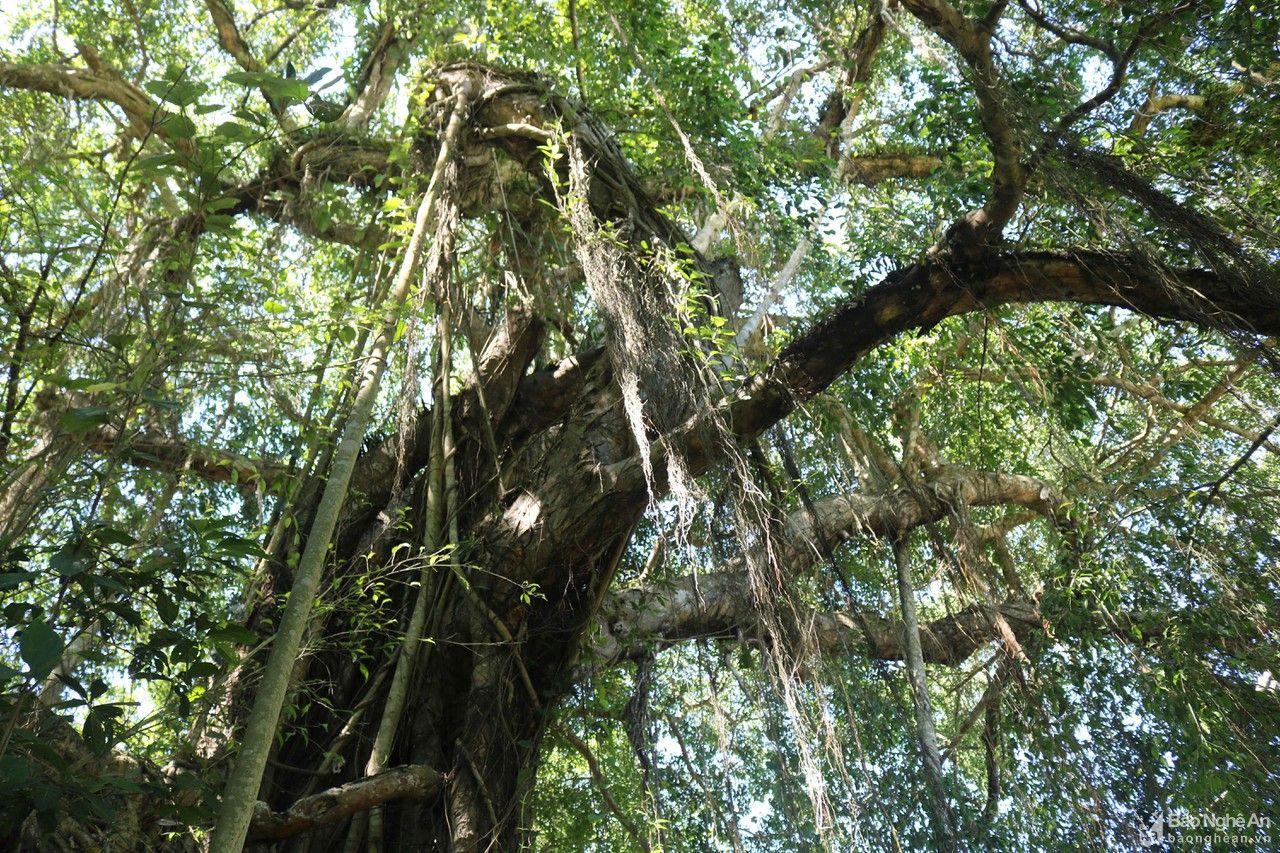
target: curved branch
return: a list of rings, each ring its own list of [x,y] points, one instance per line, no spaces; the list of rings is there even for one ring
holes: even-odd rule
[[[1280,334],[1280,289],[1242,286],[1238,282],[1205,270],[1158,267],[1146,260],[1118,254],[1095,252],[1031,252],[999,256],[957,267],[931,260],[900,269],[861,295],[855,297],[786,348],[768,369],[749,380],[713,414],[696,417],[651,445],[651,469],[664,489],[666,454],[681,453],[691,474],[701,474],[721,459],[732,441],[751,441],[828,386],[871,351],[905,332],[930,329],[945,318],[1004,305],[1059,302],[1126,308],[1158,319],[1191,321],[1202,326],[1270,335]],[[642,461],[634,457],[603,467],[599,473],[611,493],[645,493],[647,488]]]
[[[283,812],[273,812],[265,801],[256,803],[249,831],[249,840],[276,840],[292,837],[325,825],[334,823],[392,800],[410,799],[425,800],[438,795],[445,778],[432,768],[420,765],[405,765],[300,799]]]
[[[1172,18],[1194,6],[1192,0],[1187,0],[1174,8],[1149,20],[1142,26],[1122,53],[1109,55],[1112,65],[1112,75],[1104,87],[1060,118],[1032,158],[1033,164],[1037,164],[1049,151],[1053,149],[1074,124],[1112,99],[1121,90],[1130,64],[1141,46]]]
[[[1033,252],[999,256],[988,261],[959,267],[927,262],[901,269],[853,300],[790,345],[768,370],[748,382],[737,396],[726,404],[730,433],[739,438],[752,439],[827,386],[876,347],[909,330],[930,328],[948,317],[1010,304],[1061,302],[1122,307],[1164,320],[1186,320],[1207,326],[1273,335],[1280,334],[1280,292],[1258,288],[1243,289],[1235,282],[1205,270],[1158,268],[1146,261],[1122,255],[1090,252],[1058,253]],[[720,455],[705,424],[695,422],[667,440],[666,446],[681,446],[688,452],[693,470],[703,470]]]
[[[991,194],[982,208],[971,212],[952,226],[945,238],[930,250],[931,255],[940,256],[960,250],[964,254],[978,254],[999,240],[1004,226],[1017,210],[1024,195],[1027,176],[1015,130],[1005,107],[1001,91],[1002,83],[995,65],[990,43],[991,28],[986,21],[978,22],[968,18],[945,0],[903,0],[904,7],[934,32],[954,47],[971,71],[980,124],[990,143],[993,155]],[[998,3],[992,7],[997,16],[1003,5]]]
[[[237,27],[232,11],[224,0],[206,0],[206,4],[217,32],[220,45],[245,71],[256,72],[263,70],[261,64],[255,59]]]
[[[1174,94],[1159,96],[1153,94],[1148,97],[1133,118],[1128,129],[1129,134],[1136,137],[1144,135],[1150,124],[1159,113],[1174,109],[1181,109],[1191,111],[1199,111],[1205,109],[1206,99],[1202,96],[1196,95]]]
[[[1048,18],[1039,7],[1026,0],[1018,0],[1018,4],[1034,22],[1042,28],[1052,33],[1066,43],[1089,47],[1103,54],[1114,62],[1118,59],[1120,51],[1112,41],[1067,27]]]
[[[91,67],[87,69],[60,64],[16,63],[0,61],[0,87],[35,91],[78,100],[92,100],[114,104],[123,110],[134,132],[143,138],[152,132],[166,141],[176,150],[189,156],[194,153],[194,146],[189,139],[173,137],[166,128],[165,121],[169,114],[157,105],[141,90],[101,61],[96,52],[86,45],[80,45],[81,54]]]
[[[791,343],[768,369],[749,380],[714,413],[696,417],[651,444],[651,468],[659,486],[665,488],[666,455],[673,452],[682,454],[690,474],[699,475],[721,460],[733,441],[751,441],[828,386],[871,351],[907,331],[929,329],[949,317],[1005,305],[1056,302],[1121,307],[1159,319],[1190,321],[1206,327],[1270,335],[1280,334],[1280,288],[1242,287],[1240,282],[1205,270],[1159,267],[1144,259],[1103,252],[1028,252],[1001,256],[957,266],[929,260],[900,269],[835,311],[831,316]],[[599,473],[609,493],[647,493],[647,481],[641,459],[634,457],[602,467]]]

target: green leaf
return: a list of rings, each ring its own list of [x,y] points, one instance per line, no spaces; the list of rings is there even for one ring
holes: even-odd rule
[[[184,677],[189,681],[194,681],[202,679],[211,678],[217,675],[222,670],[219,666],[211,661],[198,661],[188,666]]]
[[[314,225],[318,230],[323,231],[329,228],[333,221],[332,216],[325,206],[317,206],[311,210],[311,218]]]
[[[179,615],[179,609],[177,604],[166,594],[162,593],[156,597],[156,606],[157,612],[163,621],[171,624],[176,621]]]
[[[251,557],[256,559],[268,556],[260,546],[258,542],[234,535],[227,535],[220,540],[217,547],[220,552],[235,557]]]
[[[52,570],[62,577],[69,578],[79,575],[92,568],[96,562],[96,554],[83,539],[77,538],[52,554],[49,561],[49,565]]]
[[[107,545],[115,545],[130,546],[136,544],[138,540],[128,532],[111,527],[103,526],[94,529],[91,534],[93,539],[97,542]]]
[[[237,118],[252,125],[265,129],[269,127],[271,123],[271,117],[246,107],[235,110],[232,114]]]
[[[141,173],[158,176],[174,172],[176,167],[184,161],[177,155],[172,153],[165,153],[144,157],[137,161],[136,167]]]
[[[285,312],[288,310],[287,306],[273,299],[268,299],[264,301],[262,308],[269,313],[274,314],[280,314]]]
[[[80,407],[72,408],[63,413],[59,420],[59,425],[63,430],[75,434],[81,434],[106,423],[109,419],[109,411],[106,407]]]
[[[191,119],[183,115],[174,114],[166,117],[158,124],[158,128],[162,130],[167,136],[177,139],[189,139],[195,136],[196,126]]]
[[[256,643],[258,638],[255,633],[239,625],[229,624],[211,631],[208,636],[215,641],[230,642],[239,645],[248,645]]]
[[[304,81],[309,85],[313,85],[317,83],[332,71],[330,67],[319,67],[305,76]]]
[[[238,122],[227,121],[218,125],[214,130],[214,134],[230,141],[247,142],[255,141],[259,135],[254,129]]]
[[[234,207],[239,204],[239,200],[233,197],[227,196],[212,199],[203,205],[203,210],[207,213],[212,213]]]
[[[162,411],[175,412],[181,411],[183,407],[181,402],[161,397],[158,393],[151,389],[147,389],[141,392],[142,399],[150,406]]]
[[[144,88],[153,95],[179,107],[186,107],[196,102],[208,89],[207,85],[201,82],[162,79],[145,82]]]
[[[30,624],[21,632],[20,643],[20,656],[29,668],[29,675],[34,680],[43,680],[58,665],[65,647],[61,638],[49,625],[42,621],[37,621]]]
[[[275,98],[288,101],[299,101],[305,99],[309,93],[309,87],[305,80],[289,79],[265,72],[252,72],[240,71],[226,75],[225,79],[230,82],[253,88],[260,88]]]
[[[17,572],[0,573],[0,589],[5,589],[15,587],[32,578],[36,577],[35,573],[26,571],[19,571]]]
[[[0,755],[0,786],[6,790],[15,792],[21,789],[26,783],[31,774],[32,764],[30,760],[23,756],[12,754]]]

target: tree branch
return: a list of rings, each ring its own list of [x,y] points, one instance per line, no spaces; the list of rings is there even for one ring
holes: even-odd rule
[[[1234,282],[1205,270],[1159,268],[1147,261],[1117,254],[1087,252],[1002,255],[976,264],[951,267],[930,261],[901,269],[845,305],[786,348],[770,368],[748,381],[737,395],[723,405],[720,417],[728,421],[730,435],[749,441],[825,388],[874,348],[911,329],[929,329],[948,317],[1010,304],[1061,302],[1122,307],[1164,320],[1188,320],[1205,326],[1280,335],[1280,295],[1255,288],[1245,292]],[[702,471],[720,457],[722,436],[705,419],[691,423],[654,446],[659,454],[675,446],[686,452],[692,471]],[[630,461],[613,467],[620,485],[631,481]]]
[[[900,610],[903,621],[903,659],[914,708],[926,787],[929,789],[936,844],[941,851],[952,851],[956,849],[954,834],[954,819],[948,803],[935,721],[929,694],[922,645],[922,632],[918,623],[909,547],[905,536],[892,543],[897,574]]]
[[[426,800],[438,794],[445,778],[433,769],[420,765],[405,765],[300,799],[284,812],[273,812],[265,801],[256,803],[249,831],[249,840],[285,839],[333,823],[390,801],[403,799]]]
[[[942,167],[943,162],[940,157],[930,154],[868,154],[852,156],[840,153],[838,172],[841,177],[848,182],[871,186],[893,179],[902,178],[922,178],[927,177]]]
[[[87,448],[102,453],[118,453],[120,460],[136,466],[174,472],[188,472],[207,481],[232,483],[242,486],[249,486],[261,483],[267,492],[277,490],[292,473],[288,466],[259,460],[252,460],[236,454],[190,444],[182,440],[147,432],[122,437],[114,427],[102,426],[92,430],[85,435],[84,441]]]
[[[379,32],[362,67],[357,86],[358,95],[346,108],[339,120],[342,125],[350,129],[366,126],[388,95],[396,73],[413,39],[403,39],[394,22],[388,21]]]
[[[1144,259],[1101,252],[1032,252],[1000,256],[955,267],[929,260],[898,270],[861,295],[855,297],[786,348],[768,369],[749,380],[714,413],[696,417],[651,445],[651,466],[658,483],[665,489],[666,456],[674,451],[683,454],[689,473],[701,474],[721,459],[732,441],[750,441],[826,388],[872,350],[906,331],[931,329],[945,318],[1004,305],[1058,302],[1121,307],[1159,319],[1191,321],[1203,326],[1272,335],[1280,334],[1280,292],[1266,288],[1241,288],[1238,283],[1204,270],[1158,267]],[[643,464],[636,456],[602,467],[600,474],[607,491],[614,493],[648,493]]]
[[[927,471],[923,483],[887,493],[854,493],[824,497],[787,518],[776,541],[779,562],[793,577],[805,574],[841,541],[857,536],[897,539],[917,527],[942,520],[951,510],[963,506],[1017,505],[1053,520],[1059,501],[1052,487],[1032,477],[945,466]],[[661,646],[696,637],[759,633],[758,607],[751,597],[745,561],[738,556],[721,572],[678,581],[674,587],[632,588],[610,594],[602,606],[594,649],[597,661],[607,665],[642,654],[655,637]],[[876,614],[849,611],[809,615],[819,646],[828,652],[847,648],[853,639],[863,642],[862,654],[879,659],[902,659],[902,627]],[[931,639],[922,640],[927,661],[954,664],[964,660],[980,645],[997,636],[988,615],[975,608],[931,625]],[[1016,634],[1039,624],[1034,603],[1027,600],[1005,605],[1012,613],[1003,613]]]
[[[176,150],[187,155],[194,154],[194,147],[190,139],[172,137],[165,126],[166,111],[159,107],[143,92],[101,61],[94,50],[86,45],[80,45],[81,54],[91,67],[87,69],[59,64],[15,63],[0,61],[0,87],[29,90],[80,100],[94,100],[114,104],[123,110],[134,132],[141,138],[152,132],[166,141]]]
[[[1017,210],[1024,194],[1027,176],[1021,157],[1021,149],[1003,101],[1000,78],[995,66],[990,44],[991,30],[984,22],[976,22],[968,18],[945,0],[903,0],[904,7],[922,22],[955,48],[972,73],[980,123],[991,145],[994,161],[991,175],[992,191],[985,205],[979,210],[972,211],[950,229],[946,238],[930,250],[932,255],[939,256],[959,249],[968,254],[979,253],[998,241],[1004,226]],[[1004,5],[997,3],[993,8],[997,16]]]
[[[688,640],[704,638],[759,639],[762,629],[759,604],[753,600],[746,571],[726,571],[687,577],[668,585],[622,589],[607,596],[596,621],[597,631],[588,658],[593,668],[615,665]],[[923,661],[952,667],[961,664],[988,643],[1002,637],[993,626],[995,613],[1003,617],[1021,643],[1043,626],[1038,606],[1034,600],[1017,598],[989,608],[975,605],[920,626]],[[904,660],[903,623],[876,612],[852,609],[841,611],[812,611],[799,617],[822,654],[855,655],[878,660]]]
[[[1182,109],[1192,111],[1198,111],[1204,109],[1206,101],[1203,96],[1194,95],[1172,94],[1159,96],[1153,95],[1149,96],[1132,119],[1128,131],[1130,135],[1137,137],[1144,135],[1152,120],[1161,112],[1173,109]]]
[[[695,639],[759,640],[763,629],[760,604],[753,598],[746,569],[687,576],[664,584],[615,590],[604,599],[593,629],[588,665],[578,674],[584,677],[594,670],[641,659],[657,650]],[[997,605],[974,604],[920,626],[922,658],[926,663],[952,667],[960,665],[990,643],[1007,641],[1004,625],[1021,646],[1048,626],[1036,598],[1016,595]],[[853,609],[838,611],[812,611],[796,614],[820,654],[857,656],[873,660],[900,661],[905,657],[903,622],[872,611]],[[1117,641],[1157,649],[1173,624],[1183,625],[1194,610],[1111,612],[1092,605],[1082,612],[1085,631],[1099,631]],[[1242,660],[1255,660],[1273,627],[1267,627],[1254,636],[1240,636],[1225,629],[1198,639],[1205,649],[1213,649]]]
[[[232,11],[224,0],[206,0],[206,4],[218,34],[219,42],[225,51],[246,71],[257,72],[262,70],[261,64],[253,57],[236,24]]]

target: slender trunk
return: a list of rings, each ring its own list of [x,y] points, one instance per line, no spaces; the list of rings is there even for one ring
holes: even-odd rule
[[[384,305],[385,319],[367,360],[342,438],[334,454],[328,478],[295,575],[294,584],[279,625],[245,729],[235,767],[226,785],[222,806],[210,847],[211,853],[236,853],[243,847],[262,778],[325,563],[354,468],[364,440],[402,308],[407,299],[427,229],[438,200],[442,175],[459,134],[467,104],[467,93],[461,90],[456,96],[448,128],[444,136],[427,191],[419,204],[413,232],[392,288]]]
[[[899,595],[904,627],[905,664],[913,701],[924,774],[934,821],[934,830],[938,849],[945,851],[957,850],[952,814],[948,803],[942,768],[942,759],[927,687],[926,675],[915,603],[908,542],[905,537],[894,542],[894,550]]]

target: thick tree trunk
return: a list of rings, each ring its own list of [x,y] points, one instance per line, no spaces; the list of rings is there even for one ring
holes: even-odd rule
[[[550,713],[571,684],[581,640],[615,571],[619,555],[648,501],[646,490],[602,495],[601,467],[627,459],[634,451],[608,360],[593,358],[536,373],[517,385],[540,331],[531,317],[515,313],[480,360],[487,410],[498,422],[497,439],[511,456],[503,481],[519,485],[503,495],[494,487],[493,464],[475,420],[482,415],[473,388],[461,396],[453,421],[460,439],[458,480],[463,484],[456,574],[442,563],[422,594],[429,596],[428,643],[418,657],[398,735],[386,766],[421,766],[440,770],[444,781],[436,798],[392,801],[380,805],[381,850],[517,849],[530,824],[522,802],[534,783],[540,744]],[[390,678],[372,667],[362,676],[349,656],[325,650],[308,659],[295,679],[315,692],[274,755],[260,797],[278,813],[323,789],[352,781],[366,760]],[[378,514],[365,509],[344,523],[333,586],[389,556],[399,541]],[[311,829],[307,839],[289,842],[289,850],[367,849],[371,824],[361,814]],[[366,454],[367,480],[355,485],[363,496],[392,501],[381,478],[389,474],[376,448]],[[325,649],[327,637],[350,631],[353,626],[336,618],[322,628],[314,645]],[[356,715],[351,733],[337,744],[341,762],[325,759],[339,732]],[[527,395],[537,394],[542,405],[534,409],[555,423],[531,423]],[[399,620],[390,620],[382,640],[392,647]],[[422,495],[410,491],[403,504],[420,508]],[[568,373],[575,373],[573,395],[564,394]],[[511,446],[515,432],[523,439],[518,450]],[[367,563],[363,556],[372,547],[376,558]],[[558,400],[569,400],[556,418]],[[411,448],[410,460],[424,460]]]

